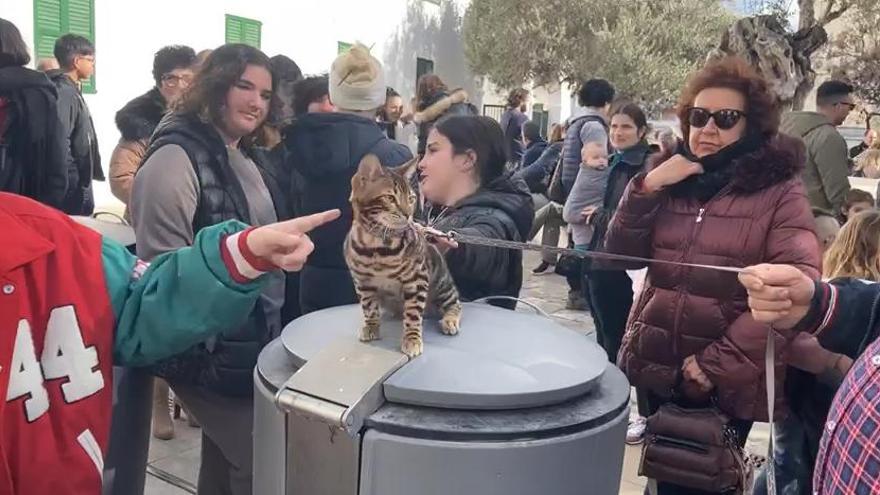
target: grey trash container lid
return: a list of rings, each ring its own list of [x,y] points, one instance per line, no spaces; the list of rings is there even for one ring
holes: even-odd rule
[[[133,228],[122,223],[103,220],[85,216],[70,216],[74,221],[97,232],[101,235],[127,247],[135,244],[135,234]]]
[[[539,315],[512,311],[476,303],[464,304],[460,335],[450,337],[442,334],[437,320],[425,320],[424,330],[425,352],[409,362],[384,381],[385,400],[401,404],[456,409],[513,409],[537,407],[560,403],[590,392],[604,372],[608,363],[605,352],[591,339]],[[281,338],[296,367],[300,367],[325,346],[340,338],[356,339],[363,318],[360,306],[352,305],[323,310],[306,315],[292,322],[284,329]],[[398,319],[383,318],[381,330],[382,339],[368,344],[393,349],[399,348],[402,322]]]

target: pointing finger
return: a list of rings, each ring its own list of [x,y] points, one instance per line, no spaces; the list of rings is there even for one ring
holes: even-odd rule
[[[332,221],[340,217],[341,213],[340,209],[335,209],[293,219],[277,224],[280,229],[293,233],[307,233],[316,228],[322,225]]]

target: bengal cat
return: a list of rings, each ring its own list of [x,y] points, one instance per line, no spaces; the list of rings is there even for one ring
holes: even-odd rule
[[[359,335],[361,342],[379,339],[380,310],[403,316],[402,352],[412,358],[423,352],[422,325],[427,306],[438,309],[442,315],[441,328],[444,334],[455,335],[459,332],[461,311],[458,293],[442,255],[411,222],[416,199],[408,181],[416,170],[417,160],[395,169],[384,168],[376,157],[370,154],[362,159],[352,181],[351,203],[353,211],[353,223],[345,242],[344,252],[364,314],[364,323]]]

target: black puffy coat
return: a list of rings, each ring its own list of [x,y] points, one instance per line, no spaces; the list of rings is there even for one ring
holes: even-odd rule
[[[340,112],[307,114],[297,118],[285,132],[284,145],[287,151],[284,173],[291,174],[289,198],[295,198],[297,215],[305,215],[336,208],[342,211],[341,219],[316,229],[310,235],[316,247],[300,274],[300,299],[302,312],[307,313],[320,309],[357,302],[352,280],[343,256],[343,243],[352,223],[352,212],[349,200],[351,192],[351,180],[361,159],[368,153],[375,154],[384,166],[393,167],[402,165],[412,159],[412,153],[407,147],[387,138],[377,123],[364,117]]]
[[[66,153],[65,142],[57,112],[57,91],[53,83],[43,74],[26,68],[13,66],[0,69],[0,190],[26,196],[59,209],[66,195],[67,183]]]
[[[461,234],[516,241],[526,241],[534,218],[532,198],[524,181],[520,178],[507,174],[481,187],[477,192],[439,213],[434,227],[442,231],[453,230]],[[522,284],[522,251],[499,248],[462,244],[446,253],[446,260],[462,300],[470,301],[488,296],[503,296],[518,297]],[[514,301],[495,301],[495,305],[512,309],[516,306]]]

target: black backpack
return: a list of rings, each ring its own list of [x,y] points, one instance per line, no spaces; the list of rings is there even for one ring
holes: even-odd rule
[[[554,168],[553,173],[548,176],[546,180],[547,185],[545,190],[547,196],[550,200],[563,205],[568,197],[564,190],[562,183],[562,179],[563,159],[564,153],[560,153]]]

